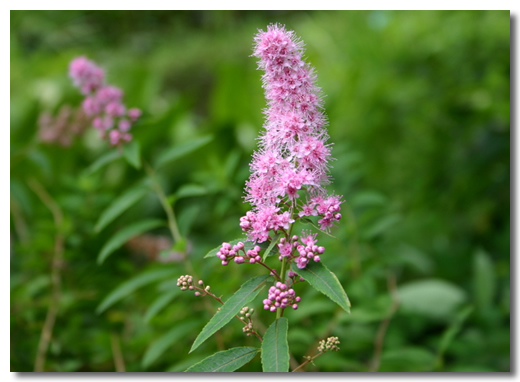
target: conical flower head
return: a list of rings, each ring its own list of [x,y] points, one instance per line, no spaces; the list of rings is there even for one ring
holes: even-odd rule
[[[255,37],[254,56],[258,58],[259,69],[264,71],[262,78],[268,107],[265,111],[265,130],[260,139],[260,146],[253,156],[251,167],[252,173],[246,184],[246,200],[252,204],[254,210],[241,219],[241,227],[247,231],[251,240],[260,242],[265,241],[269,230],[279,231],[294,221],[293,216],[319,215],[321,228],[327,228],[341,216],[336,211],[328,212],[324,204],[336,206],[341,203],[338,197],[334,196],[327,197],[324,186],[329,183],[328,174],[328,164],[331,158],[330,146],[326,129],[327,120],[323,112],[321,92],[315,84],[316,76],[314,70],[303,59],[303,44],[292,31],[287,31],[282,25],[274,24],[268,26],[267,31],[260,31]],[[304,189],[307,193],[308,200],[304,203],[297,200]]]

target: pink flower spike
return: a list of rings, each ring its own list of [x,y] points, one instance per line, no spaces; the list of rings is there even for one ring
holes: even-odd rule
[[[253,154],[250,177],[246,183],[246,193],[245,200],[252,205],[252,210],[240,219],[240,226],[251,241],[261,243],[269,239],[271,232],[287,232],[297,217],[312,216],[318,215],[322,218],[319,223],[324,228],[331,227],[341,202],[338,197],[328,197],[325,187],[329,182],[329,163],[331,159],[331,144],[327,143],[328,137],[326,129],[327,120],[323,112],[321,89],[315,85],[316,77],[314,69],[303,60],[303,43],[293,33],[277,23],[267,26],[267,31],[260,31],[255,37],[253,55],[259,59],[258,68],[264,71],[262,78],[268,107],[265,113],[264,131],[259,140],[259,149]],[[281,240],[278,246],[281,259],[293,256],[294,247]],[[296,202],[302,195],[307,195],[307,202]],[[299,261],[299,268],[305,267],[305,261]],[[297,241],[298,237],[291,239]]]

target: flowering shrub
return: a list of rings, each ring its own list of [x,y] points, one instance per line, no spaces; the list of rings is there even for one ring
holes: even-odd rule
[[[193,290],[196,297],[208,295],[223,304],[221,308],[203,329],[192,346],[192,351],[235,316],[245,324],[244,333],[254,333],[262,343],[261,349],[249,348],[237,348],[217,353],[193,366],[186,371],[218,371],[232,371],[250,361],[258,351],[262,353],[263,371],[289,371],[289,351],[287,343],[288,322],[283,313],[286,308],[297,309],[301,300],[294,288],[294,284],[306,281],[337,303],[348,312],[350,303],[336,276],[321,263],[321,256],[326,248],[317,245],[317,233],[303,231],[299,236],[291,234],[295,222],[301,220],[314,225],[308,217],[318,216],[319,230],[327,230],[341,219],[340,209],[341,197],[333,194],[328,195],[324,185],[330,183],[328,173],[331,145],[327,143],[328,135],[325,129],[326,122],[319,88],[315,84],[316,76],[313,69],[302,59],[303,45],[292,32],[279,25],[269,25],[266,32],[260,31],[256,36],[253,56],[259,58],[259,68],[265,72],[262,78],[268,105],[263,133],[260,139],[260,146],[253,156],[250,179],[246,182],[246,199],[253,207],[240,221],[240,226],[246,234],[246,238],[224,243],[206,256],[216,256],[225,267],[232,261],[237,264],[259,264],[268,270],[269,275],[256,277],[247,282],[225,303],[206,288],[197,287],[191,275],[180,276],[177,285],[183,290]],[[263,308],[276,314],[276,319],[262,338],[254,328],[251,318],[247,323],[237,313],[243,314],[248,308],[243,305],[251,302],[268,283],[273,283],[263,301]],[[319,345],[319,355],[328,350],[337,350],[338,339],[331,337]],[[276,257],[282,264],[279,272],[267,264],[269,256]],[[278,354],[277,359],[272,359],[272,353]]]
[[[123,91],[116,87],[105,84],[105,72],[93,62],[84,57],[77,57],[70,63],[69,74],[72,79],[75,86],[79,88],[82,94],[86,96],[82,105],[85,114],[93,119],[91,124],[99,131],[101,138],[108,138],[111,145],[116,146],[132,140],[131,127],[141,115],[141,111],[136,108],[126,109],[125,105],[122,103]]]

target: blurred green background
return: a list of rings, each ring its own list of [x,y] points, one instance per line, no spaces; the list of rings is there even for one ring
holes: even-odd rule
[[[166,219],[157,197],[151,192],[97,233],[93,227],[112,200],[142,180],[144,173],[119,158],[96,170],[89,166],[112,150],[89,128],[66,146],[41,140],[41,114],[57,115],[64,104],[77,109],[82,99],[68,77],[68,62],[82,54],[106,69],[108,82],[125,90],[125,104],[145,111],[141,121],[133,130],[145,160],[153,164],[164,152],[209,135],[211,142],[157,169],[157,178],[173,203],[182,234],[187,236],[190,264],[215,293],[228,298],[249,277],[263,273],[260,267],[231,265],[223,268],[215,258],[203,259],[208,250],[240,236],[239,219],[250,207],[242,202],[244,182],[249,177],[249,161],[262,127],[265,102],[255,59],[251,57],[254,33],[272,22],[283,23],[305,41],[307,60],[317,69],[319,86],[323,88],[334,158],[331,189],[344,196],[343,219],[332,232],[336,240],[320,233],[319,240],[328,249],[321,260],[337,274],[353,305],[350,316],[307,284],[297,284],[302,300],[299,310],[288,312],[290,351],[298,364],[327,334],[340,337],[341,351],[320,356],[307,371],[510,371],[510,17],[506,11],[11,11],[10,195],[11,199],[11,371],[33,371],[43,325],[52,296],[51,266],[57,231],[65,238],[63,260],[55,268],[61,272],[61,291],[53,333],[44,363],[45,371],[180,371],[216,351],[236,346],[257,346],[257,339],[243,336],[239,322],[232,322],[188,356],[190,345],[217,306],[214,302],[178,292],[176,277],[187,273],[186,263],[161,248],[169,248],[167,228],[159,227],[119,248],[100,265],[95,261],[106,242],[123,228],[149,218]],[[58,228],[51,213],[34,191],[35,183],[52,195],[64,217]],[[254,305],[261,334],[275,317],[260,308],[261,296]],[[259,356],[240,371],[261,371]]]

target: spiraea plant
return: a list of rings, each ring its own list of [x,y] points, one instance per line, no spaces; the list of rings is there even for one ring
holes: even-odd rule
[[[206,254],[206,258],[218,258],[222,265],[237,264],[257,264],[266,269],[266,273],[245,282],[237,292],[225,302],[200,281],[196,282],[191,275],[179,277],[178,286],[185,291],[193,291],[196,297],[209,296],[223,304],[195,339],[190,353],[235,317],[244,323],[244,333],[257,336],[261,347],[239,347],[217,353],[188,368],[188,372],[217,371],[234,371],[261,353],[263,372],[289,372],[288,320],[283,315],[285,309],[297,309],[302,302],[297,291],[297,283],[307,282],[349,313],[350,302],[336,276],[323,264],[327,254],[326,249],[318,244],[318,231],[326,232],[341,219],[341,196],[329,194],[325,188],[330,182],[328,169],[331,158],[331,144],[326,130],[327,120],[323,112],[323,103],[320,89],[315,85],[316,77],[314,69],[303,60],[303,42],[283,26],[275,24],[256,34],[253,57],[258,58],[259,68],[264,71],[262,78],[268,106],[265,112],[265,123],[258,150],[254,153],[251,165],[251,174],[245,188],[245,200],[253,207],[240,221],[240,226],[247,236],[225,243]],[[259,293],[264,293],[262,308],[273,313],[273,322],[262,336],[255,327],[250,306]],[[293,371],[300,369],[313,359],[329,350],[338,350],[336,336],[322,341],[315,357],[309,357]],[[315,228],[317,232],[306,230],[296,233],[292,229],[298,220]]]
[[[136,108],[126,109],[125,105],[122,103],[123,91],[116,87],[106,84],[104,70],[93,62],[82,56],[76,58],[70,63],[69,74],[75,86],[77,86],[85,97],[82,106],[84,112],[87,116],[92,118],[92,126],[98,130],[101,137],[109,140],[110,144],[114,146],[121,145],[132,140],[131,127],[137,121],[141,114],[140,110]]]

